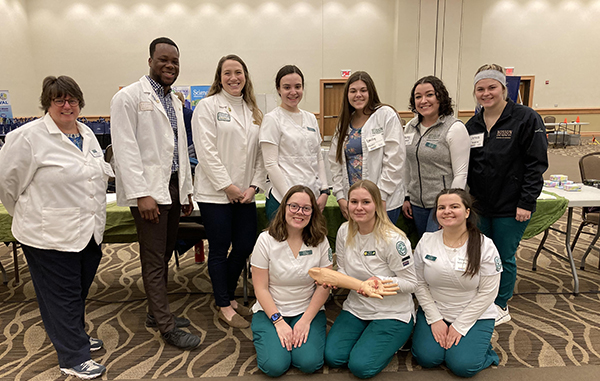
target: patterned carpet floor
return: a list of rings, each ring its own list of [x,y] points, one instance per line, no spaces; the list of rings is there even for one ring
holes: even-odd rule
[[[141,278],[137,244],[112,244],[104,246],[104,255],[87,304],[87,328],[90,335],[104,340],[104,349],[94,353],[92,357],[109,368],[105,379],[140,379],[239,376],[259,373],[250,329],[232,329],[222,323],[217,317],[206,264],[195,264],[192,251],[182,257],[179,269],[173,265],[169,286],[172,311],[193,321],[190,331],[200,336],[203,344],[192,352],[183,352],[163,343],[158,332],[144,326],[146,302]],[[541,235],[521,243],[518,253],[518,278],[514,296],[510,303],[511,322],[498,327],[493,337],[493,344],[501,360],[499,367],[527,368],[600,364],[600,276],[597,251],[588,257],[586,270],[580,272],[580,296],[572,296],[572,279],[568,264],[544,253],[539,258],[537,271],[531,271],[531,262]],[[60,375],[54,350],[44,331],[29,273],[21,253],[21,282],[17,285],[13,279],[0,287],[0,379],[29,380],[47,380],[66,379]],[[399,352],[384,372],[421,371],[409,352]],[[328,325],[332,325],[346,296],[339,291],[327,304]],[[0,256],[12,279],[12,262],[9,249],[2,246]],[[589,242],[590,236],[583,236],[574,251],[577,264]],[[557,233],[552,233],[548,241],[550,246],[563,253],[564,245]],[[325,366],[319,373],[350,373],[347,369],[329,369]],[[564,227],[566,220],[564,216],[557,224]],[[293,368],[287,374],[298,374]],[[576,215],[574,226],[579,223]],[[241,286],[237,294],[242,295]]]
[[[192,251],[181,257],[179,269],[172,264],[169,287],[172,312],[191,319],[190,331],[200,336],[203,344],[192,352],[183,352],[163,343],[158,332],[144,325],[147,306],[141,278],[137,244],[109,244],[103,246],[104,255],[87,303],[87,330],[90,335],[104,340],[104,348],[91,356],[109,369],[103,379],[186,379],[200,377],[234,377],[263,374],[257,368],[251,331],[230,328],[218,320],[206,264],[195,264]],[[539,258],[537,271],[531,271],[532,260],[542,235],[522,242],[517,253],[518,275],[514,296],[509,304],[512,321],[497,328],[493,336],[493,345],[500,358],[499,369],[511,370],[506,376],[513,374],[512,370],[556,367],[586,370],[585,364],[600,366],[600,278],[598,251],[593,251],[588,258],[585,271],[578,270],[580,281],[580,295],[572,296],[572,277],[568,263],[542,252]],[[73,379],[60,374],[55,352],[44,330],[25,258],[19,253],[21,283],[15,284],[11,249],[0,243],[0,261],[8,272],[9,284],[0,286],[0,380],[34,380],[39,381]],[[575,172],[566,174],[576,179],[577,158],[600,149],[586,141],[584,145],[548,150],[562,162],[572,160],[564,167]],[[437,372],[427,373],[418,366],[409,352],[399,351],[380,378],[401,373],[441,375]],[[339,291],[326,305],[329,327],[333,323],[345,298],[344,291]],[[564,238],[552,231],[546,245],[564,254]],[[577,268],[591,237],[583,234],[574,251]],[[317,373],[338,377],[351,375],[347,369],[330,369],[325,367]],[[573,230],[580,224],[580,210],[575,208]],[[563,216],[556,225],[564,230],[567,218]],[[298,375],[299,371],[292,369],[286,375]],[[242,297],[241,286],[237,294]]]

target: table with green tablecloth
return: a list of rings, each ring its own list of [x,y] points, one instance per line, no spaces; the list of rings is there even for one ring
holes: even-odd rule
[[[128,207],[118,207],[115,202],[109,202],[107,206],[107,220],[103,243],[126,243],[138,241],[133,218]],[[533,215],[529,225],[525,232],[524,239],[530,238],[544,231],[563,215],[568,203],[566,199],[557,196],[553,199],[537,199],[537,210]],[[327,222],[328,236],[331,247],[335,250],[335,240],[338,228],[345,220],[339,209],[336,199],[332,194],[329,198],[323,214]],[[11,233],[12,218],[1,203],[0,206],[0,242],[8,243],[16,241]],[[265,210],[265,195],[256,195],[258,226],[257,235],[268,225],[268,221]],[[416,229],[412,221],[401,215],[396,224],[399,228],[406,232],[414,248],[417,242],[417,236]],[[15,277],[18,283],[18,265],[16,253],[16,245],[13,245],[13,259],[15,263]],[[2,271],[6,280],[3,266]]]

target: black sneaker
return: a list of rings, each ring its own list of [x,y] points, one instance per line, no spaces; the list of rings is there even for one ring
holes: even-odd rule
[[[172,329],[172,330],[162,334],[162,336],[165,342],[178,348],[184,350],[191,350],[197,348],[201,343],[201,339],[197,336],[187,332],[176,327]]]
[[[92,352],[100,350],[103,346],[103,341],[99,339],[90,337],[89,339],[90,345],[90,351]]]
[[[175,327],[179,328],[186,327],[190,326],[191,323],[189,319],[181,317],[175,316],[174,317],[175,323]],[[146,319],[145,326],[150,328],[157,327],[157,324],[155,319],[154,316],[148,313]]]

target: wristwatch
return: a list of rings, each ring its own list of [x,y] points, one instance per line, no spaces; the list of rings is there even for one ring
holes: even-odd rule
[[[281,317],[281,314],[278,312],[274,313],[270,318],[270,320],[271,320],[273,324],[278,321]]]
[[[258,194],[260,190],[261,189],[257,186],[255,185],[251,185],[249,186],[255,190],[255,194]]]
[[[320,194],[325,194],[329,196],[331,194],[331,190],[328,188],[326,189],[324,189],[320,190]]]

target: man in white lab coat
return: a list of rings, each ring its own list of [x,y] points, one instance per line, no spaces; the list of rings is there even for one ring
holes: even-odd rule
[[[179,73],[179,49],[173,41],[165,37],[154,39],[150,45],[149,74],[118,92],[111,101],[111,134],[116,170],[117,205],[130,207],[137,229],[144,285],[148,301],[148,313],[145,326],[158,327],[165,342],[185,350],[194,349],[202,343],[199,337],[179,328],[191,325],[188,319],[174,316],[170,311],[167,293],[168,273],[168,263],[175,246],[180,214],[189,215],[194,207],[191,198],[193,191],[186,136],[181,102],[171,88]]]

